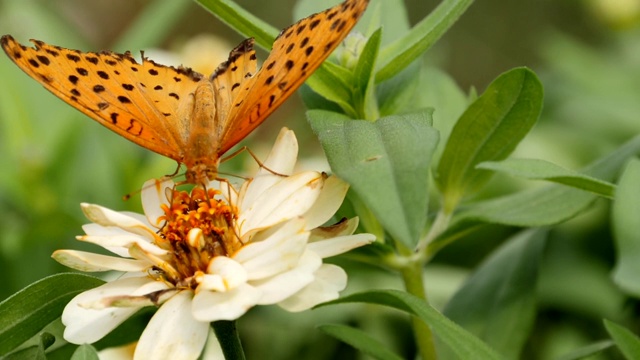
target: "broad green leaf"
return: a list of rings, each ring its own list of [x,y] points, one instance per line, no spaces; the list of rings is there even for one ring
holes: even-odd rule
[[[338,104],[343,111],[350,116],[356,118],[358,114],[352,105],[352,86],[351,84],[353,77],[352,73],[336,64],[329,62],[325,62],[321,67],[317,69],[311,77],[307,80],[306,84],[316,93],[325,99]],[[303,97],[306,103],[308,101],[304,92]]]
[[[352,188],[377,217],[385,229],[396,239],[411,247],[417,242],[425,224],[428,200],[429,163],[438,140],[438,134],[431,126],[431,111],[383,118],[375,122],[360,120],[353,120],[341,114],[318,110],[307,111],[308,120],[321,143],[333,171],[340,177],[351,184]]]
[[[459,228],[471,226],[479,222],[528,227],[535,227],[552,225],[568,220],[588,207],[597,197],[596,195],[561,185],[553,184],[548,186],[524,191],[471,205],[454,217],[454,222],[464,222],[468,224],[451,224]],[[636,136],[613,152],[595,161],[580,172],[607,181],[612,181],[617,175],[620,169],[629,158],[640,153],[640,136]],[[443,234],[447,236],[452,234]]]
[[[96,350],[93,346],[86,344],[84,344],[79,346],[73,354],[71,358],[71,360],[99,360],[98,354]]]
[[[416,61],[392,78],[376,86],[376,94],[380,116],[387,116],[395,114],[417,111],[420,109],[429,108],[433,106],[421,106],[416,100],[420,93],[424,93],[426,89],[434,86],[433,84],[421,81],[420,73],[421,71],[421,63]],[[430,85],[420,87],[419,84],[428,84]]]
[[[629,330],[613,322],[604,319],[603,321],[606,329],[616,345],[627,359],[634,360],[640,359],[640,338]]]
[[[455,22],[471,4],[473,0],[444,0],[435,10],[416,25],[410,31],[387,46],[382,50],[380,55],[379,70],[376,75],[376,83],[380,83],[391,78],[403,70],[430,48]]]
[[[354,102],[359,112],[358,118],[374,121],[379,118],[374,90],[373,77],[373,73],[380,44],[382,29],[378,29],[368,40],[359,58],[354,70]]]
[[[527,68],[516,68],[501,75],[491,83],[483,95],[473,102],[460,118],[453,129],[443,152],[437,171],[437,181],[442,192],[445,212],[451,213],[463,196],[476,190],[489,180],[492,174],[490,171],[476,169],[476,165],[483,161],[501,160],[507,157],[535,124],[541,112],[543,95],[542,85],[535,74]]]
[[[498,352],[510,359],[518,359],[535,321],[536,307],[536,285],[539,265],[547,234],[537,229],[523,231],[510,239],[490,256],[471,276],[449,301],[443,312],[451,320],[477,336]]]
[[[386,348],[383,344],[370,336],[365,332],[361,330],[342,325],[322,325],[317,328],[323,332],[339,340],[352,346],[361,352],[370,356],[373,358],[383,360],[402,360],[402,358]]]
[[[566,185],[605,197],[612,198],[615,191],[615,185],[605,181],[567,169],[553,163],[547,161],[536,159],[507,159],[500,162],[482,162],[475,168],[496,171],[507,173],[511,175],[533,180],[546,180]]]
[[[640,297],[640,218],[640,175],[640,160],[632,159],[627,165],[620,179],[612,210],[612,222],[617,258],[616,265],[613,271],[613,281],[626,292],[636,297]]]
[[[241,7],[231,0],[194,0],[200,5],[217,17],[222,21],[242,35],[246,37],[253,37],[258,45],[266,50],[270,50],[275,39],[279,33],[279,30],[268,24]]]
[[[114,48],[121,51],[132,50],[157,46],[169,35],[174,31],[174,27],[178,22],[182,20],[182,15],[186,13],[191,4],[187,1],[162,0],[149,3],[131,25],[127,27],[125,32],[119,36],[119,40],[114,46]]]
[[[599,341],[580,348],[572,351],[554,360],[577,360],[590,358],[594,355],[598,354],[612,347],[615,344],[609,340],[602,340],[604,341]]]
[[[504,358],[472,334],[450,320],[435,309],[423,300],[415,296],[402,291],[392,290],[379,290],[354,294],[343,298],[319,305],[324,306],[334,304],[360,302],[371,304],[377,304],[392,307],[416,316],[430,326],[431,328],[441,341],[452,349],[459,359],[502,359]]]
[[[36,334],[45,326],[61,315],[64,307],[74,296],[84,291],[102,285],[103,281],[93,277],[72,273],[51,276],[34,283],[0,303],[0,355],[5,354],[18,346]]]

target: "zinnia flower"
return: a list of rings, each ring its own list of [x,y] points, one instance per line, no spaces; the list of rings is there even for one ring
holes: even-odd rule
[[[165,358],[196,359],[202,350],[212,321],[237,319],[255,305],[277,304],[288,311],[301,311],[335,298],[346,287],[347,275],[341,267],[321,262],[326,258],[372,242],[375,236],[368,234],[351,235],[357,226],[357,219],[343,220],[332,226],[319,227],[331,219],[344,199],[348,185],[335,177],[311,171],[292,174],[297,155],[297,141],[292,131],[283,128],[264,166],[255,177],[244,182],[238,191],[227,182],[212,181],[204,188],[196,185],[190,193],[176,190],[173,181],[148,181],[142,189],[142,201],[145,215],[114,211],[97,205],[82,204],[82,211],[92,223],[82,227],[87,234],[77,239],[99,245],[119,256],[110,256],[71,250],[57,250],[52,256],[64,265],[83,271],[101,271],[114,270],[124,272],[121,277],[78,295],[64,309],[62,320],[66,327],[64,336],[67,341],[78,344],[96,342],[144,306],[154,305],[159,307],[142,334],[136,347],[134,358]]]

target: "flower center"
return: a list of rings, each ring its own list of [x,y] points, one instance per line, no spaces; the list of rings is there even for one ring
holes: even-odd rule
[[[215,197],[221,192],[213,189],[206,190],[201,187],[194,187],[190,194],[185,191],[172,190],[169,196],[171,200],[170,205],[161,205],[165,214],[159,218],[165,222],[159,233],[163,241],[157,245],[166,250],[170,253],[167,265],[173,268],[170,272],[163,268],[157,275],[167,281],[171,282],[177,287],[196,287],[194,276],[206,272],[208,265],[215,256],[231,256],[243,246],[235,231],[235,223],[237,216],[235,208],[223,200]]]

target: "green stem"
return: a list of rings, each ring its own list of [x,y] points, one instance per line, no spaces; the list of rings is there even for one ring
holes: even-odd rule
[[[423,271],[423,261],[419,258],[413,257],[401,270],[401,272],[407,292],[427,301],[426,290],[424,286]],[[434,341],[432,332],[429,326],[417,317],[412,316],[411,319],[414,335],[421,359],[426,360],[433,360],[437,359]],[[410,250],[401,245],[398,248],[399,252],[408,259],[412,258]]]
[[[236,321],[227,321],[221,320],[210,323],[221,346],[225,359],[233,359],[244,360],[245,356],[236,326]]]

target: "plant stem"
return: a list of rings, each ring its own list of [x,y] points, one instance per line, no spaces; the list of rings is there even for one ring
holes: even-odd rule
[[[236,326],[235,321],[231,321],[220,320],[211,323],[211,326],[221,346],[225,359],[233,359],[244,360],[245,356]]]
[[[407,292],[427,301],[426,291],[424,285],[422,267],[423,269],[423,261],[419,258],[413,258],[413,260],[407,263],[401,270],[401,272]],[[414,335],[421,359],[426,360],[433,360],[437,359],[434,341],[432,332],[429,326],[417,317],[413,316],[411,318]],[[412,253],[402,246],[398,248],[401,254],[409,258]]]

